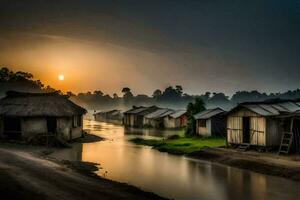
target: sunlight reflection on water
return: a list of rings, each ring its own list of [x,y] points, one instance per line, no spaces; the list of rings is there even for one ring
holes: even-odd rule
[[[93,143],[83,144],[75,144],[73,149],[65,149],[54,154],[54,156],[62,159],[79,160],[100,163],[101,168],[97,173],[101,176],[114,180],[131,184],[166,197],[177,199],[188,200],[197,199],[212,200],[216,199],[225,200],[256,199],[254,200],[267,199],[273,200],[286,199],[298,199],[300,195],[300,183],[285,179],[251,172],[246,170],[242,170],[182,156],[176,156],[159,152],[148,147],[136,145],[127,140],[136,136],[143,137],[157,137],[163,135],[171,135],[175,133],[174,131],[161,131],[129,129],[125,130],[122,126],[86,120],[84,124],[85,129],[89,129],[91,133],[105,138],[108,140]]]

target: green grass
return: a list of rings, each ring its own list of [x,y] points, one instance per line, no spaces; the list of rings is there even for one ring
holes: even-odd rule
[[[189,138],[182,137],[178,139],[147,139],[135,138],[130,141],[134,142],[135,144],[151,146],[159,151],[182,155],[183,154],[190,154],[205,148],[212,147],[217,147],[224,146],[225,144],[225,139],[223,138],[199,138],[197,137]]]

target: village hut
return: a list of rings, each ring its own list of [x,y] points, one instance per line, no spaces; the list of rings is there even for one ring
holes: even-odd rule
[[[188,113],[184,110],[177,110],[169,114],[164,117],[164,124],[165,128],[169,128],[174,129],[186,127],[188,119],[187,114]]]
[[[227,140],[230,145],[255,146],[267,148],[276,147],[280,146],[280,152],[287,153],[291,150],[296,151],[300,150],[299,146],[300,136],[299,138],[300,123],[299,119],[300,101],[286,100],[269,100],[271,101],[257,102],[251,102],[239,104],[228,113],[227,124]]]
[[[208,109],[201,112],[195,115],[194,117],[196,121],[196,133],[202,136],[207,137],[211,137],[226,136],[226,112],[220,108],[215,108],[213,109]]]
[[[114,110],[116,109],[108,111],[103,111],[95,113],[94,115],[94,119],[97,121],[113,122],[117,122],[122,121],[123,117],[123,115],[121,111],[119,110]]]
[[[85,109],[75,104],[66,97],[57,93],[24,93],[9,91],[6,96],[0,100],[0,135],[1,137],[17,139],[21,138],[28,139],[32,138],[37,135],[40,134],[54,135],[68,141],[82,136],[83,114],[87,113]]]
[[[124,126],[129,127],[143,127],[144,123],[144,117],[148,114],[153,112],[159,109],[157,106],[153,106],[147,107],[142,106],[138,107],[134,106],[133,108],[123,113],[124,116],[123,121]]]
[[[164,117],[169,115],[175,112],[174,111],[174,110],[166,108],[162,108],[155,111],[146,115],[144,119],[144,126],[147,126],[157,128],[165,128],[164,119]]]

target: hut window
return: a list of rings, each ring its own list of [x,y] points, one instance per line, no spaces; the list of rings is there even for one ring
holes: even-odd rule
[[[206,126],[206,120],[199,120],[199,126],[205,128]]]
[[[82,125],[81,122],[81,116],[77,115],[73,116],[73,127],[75,128],[76,127],[80,127]]]
[[[82,126],[82,122],[81,117],[79,114],[77,117],[77,124],[78,126]]]

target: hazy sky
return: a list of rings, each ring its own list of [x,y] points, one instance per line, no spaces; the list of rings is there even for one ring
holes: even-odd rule
[[[281,91],[300,87],[300,0],[182,0],[71,0],[0,0],[0,66],[10,66],[15,70],[22,70],[29,71],[46,83],[63,90],[71,90],[75,92],[99,89],[107,93],[119,92],[123,86],[128,86],[136,93],[142,93],[151,94],[154,89],[179,84],[183,85],[186,92],[194,94],[201,93],[207,90],[212,91],[222,91],[230,94],[234,91],[255,89],[268,92]],[[58,74],[65,74],[65,80],[59,82],[57,78]]]

